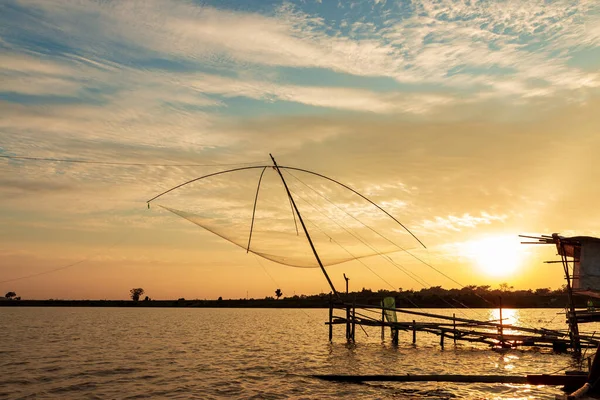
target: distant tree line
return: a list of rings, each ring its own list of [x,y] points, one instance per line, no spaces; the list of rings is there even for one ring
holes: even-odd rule
[[[381,289],[376,291],[366,288],[356,292],[340,293],[341,300],[362,305],[380,305],[383,298],[391,296],[395,298],[397,308],[460,308],[464,307],[477,308],[495,308],[501,304],[505,308],[564,308],[567,304],[568,298],[565,286],[555,290],[547,288],[516,290],[504,282],[494,289],[487,285],[471,285],[458,289],[445,289],[440,286],[436,286],[417,290],[387,290]],[[196,301],[192,306],[245,307],[327,307],[330,301],[336,301],[335,297],[328,293],[323,293],[312,295],[296,295],[289,297],[282,297],[282,293],[279,288],[276,297],[268,296],[263,299],[226,299]],[[588,297],[575,295],[576,307],[586,307]]]
[[[364,288],[359,292],[344,295],[360,304],[376,305],[380,303],[382,298],[390,296],[395,298],[397,307],[409,308],[414,307],[449,308],[472,307],[481,308],[498,307],[501,302],[503,307],[510,308],[565,307],[568,300],[567,292],[564,286],[558,289],[543,288],[523,290],[514,290],[506,284],[501,284],[498,289],[493,289],[488,285],[477,286],[471,285],[458,289],[445,289],[440,286],[436,286],[417,290],[404,290],[400,289],[396,291],[382,290],[374,291]],[[587,297],[575,296],[577,304],[582,307],[586,306]]]
[[[494,308],[500,306],[500,302],[504,308],[561,308],[567,305],[568,298],[565,286],[555,290],[548,288],[517,290],[505,283],[501,283],[495,290],[488,285],[471,285],[458,289],[445,289],[440,286],[436,286],[417,290],[387,290],[381,289],[376,291],[366,288],[356,292],[340,293],[342,300],[364,305],[380,305],[383,298],[388,297],[395,297],[397,307],[406,308],[459,308],[463,307],[482,308]],[[331,298],[335,302],[335,299],[331,294],[322,293],[314,295],[298,295],[280,298],[282,294],[279,293],[277,305],[281,307],[327,307]],[[219,297],[220,306],[245,306],[246,302],[253,303],[257,306],[267,305],[276,298],[268,296],[263,299],[236,299],[224,300]],[[587,297],[574,295],[577,307],[585,307],[588,299]]]
[[[459,308],[463,307],[478,308],[496,308],[502,303],[503,308],[565,308],[569,299],[565,287],[554,290],[547,288],[516,290],[506,284],[501,284],[498,288],[494,289],[487,285],[478,286],[472,285],[457,289],[447,289],[437,286],[416,290],[372,290],[364,287],[360,291],[340,294],[342,300],[360,305],[380,305],[383,298],[390,296],[396,298],[396,306],[400,308]],[[313,308],[328,307],[331,302],[337,299],[329,293],[323,293],[312,295],[296,295],[289,297],[283,297],[283,292],[279,289],[275,292],[275,296],[268,296],[262,299],[225,299],[221,296],[216,300],[187,300],[182,297],[176,300],[152,300],[147,296],[140,302],[140,297],[145,293],[142,288],[130,289],[130,296],[133,301],[87,300],[28,300],[0,302],[2,306],[21,305],[26,306],[43,305],[66,306],[108,306],[127,307],[132,306],[155,307],[262,307],[285,308]],[[576,307],[587,307],[588,296],[575,296]],[[14,292],[8,292],[5,297],[9,299],[19,299]],[[600,305],[600,299],[595,305]]]
[[[501,303],[504,308],[521,308],[566,307],[568,299],[565,285],[558,289],[543,288],[523,290],[516,290],[506,283],[502,283],[495,289],[488,285],[471,285],[456,289],[445,289],[440,286],[435,286],[418,290],[386,290],[382,289],[375,291],[365,288],[359,291],[341,294],[342,300],[355,302],[364,305],[380,305],[384,297],[394,297],[398,308],[459,308],[463,307],[486,308],[498,307]],[[283,297],[282,289],[276,288],[275,297],[269,295],[263,299],[223,299],[222,295],[216,300],[186,300],[180,297],[176,302],[176,306],[208,306],[212,305],[220,307],[326,307],[331,300],[337,300],[330,294],[322,293],[314,295],[296,295],[289,297]],[[140,288],[130,289],[130,297],[136,303],[144,293],[144,289]],[[586,307],[588,298],[575,295],[575,300],[578,307]],[[270,303],[277,299],[277,305]],[[146,296],[145,301],[151,300]]]

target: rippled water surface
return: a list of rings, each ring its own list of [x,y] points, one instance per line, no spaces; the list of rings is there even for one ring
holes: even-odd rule
[[[335,326],[333,343],[328,343],[327,310],[274,309],[44,308],[0,307],[2,338],[0,345],[0,398],[120,399],[147,398],[215,399],[230,398],[278,399],[285,398],[321,399],[326,398],[400,399],[409,398],[443,399],[448,398],[519,398],[552,399],[561,392],[560,388],[494,384],[395,383],[344,384],[319,381],[309,376],[318,373],[392,374],[507,374],[552,373],[574,368],[574,360],[568,355],[554,354],[546,350],[514,350],[501,354],[478,345],[462,344],[455,346],[448,339],[444,350],[440,349],[438,337],[420,332],[414,347],[411,333],[401,333],[399,347],[390,345],[388,331],[385,341],[381,341],[380,328],[367,328],[366,333],[357,327],[356,345],[345,343],[343,326]],[[564,329],[564,317],[559,309],[545,310],[505,310],[505,315],[520,325]],[[497,318],[497,310],[470,310],[467,317]],[[436,310],[447,315],[466,316],[457,310]],[[585,331],[600,328],[595,324],[588,324]]]

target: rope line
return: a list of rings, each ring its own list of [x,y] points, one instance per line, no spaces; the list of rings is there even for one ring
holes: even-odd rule
[[[328,218],[377,254],[390,263],[410,278],[414,280],[423,287],[432,286],[416,274],[409,271],[403,266],[395,261],[388,255],[380,252],[362,239],[359,235],[350,231],[336,221],[319,210],[313,205],[301,196],[296,193],[294,194],[308,204],[327,218]],[[371,227],[365,224],[361,221],[338,206],[325,196],[308,185],[288,171],[285,171],[292,177],[339,209],[346,214],[390,243],[404,251],[404,249]],[[370,271],[395,290],[397,288],[392,285],[386,280],[374,271],[363,262],[351,253],[340,244],[320,229],[317,225],[310,221],[315,226],[326,236],[362,264]],[[438,294],[433,294],[438,298],[454,309],[454,306]],[[403,297],[414,306],[420,309],[420,307],[407,297],[403,295]],[[467,309],[471,311],[476,315],[482,316],[466,305],[462,305]],[[460,313],[468,317],[468,315],[459,309]]]
[[[348,253],[352,258],[360,263],[372,273],[385,283],[395,290],[397,288],[376,272],[360,259],[342,245],[336,240],[323,231],[319,226],[312,221],[308,220],[312,225],[316,227],[319,231],[342,249]],[[326,215],[320,210],[308,201],[302,196],[294,192],[294,195],[312,207],[317,211],[333,222],[348,233],[357,239],[377,253],[378,255],[383,256],[377,249],[375,249],[365,242],[359,237],[355,235],[335,220],[330,217]],[[419,309],[421,308],[406,296],[406,300],[414,306]]]

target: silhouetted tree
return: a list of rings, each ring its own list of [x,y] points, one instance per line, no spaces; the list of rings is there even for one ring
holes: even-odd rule
[[[499,290],[503,292],[505,292],[509,291],[513,289],[513,286],[509,286],[506,282],[499,284]]]
[[[275,294],[278,300],[283,294],[281,290],[282,289],[277,288],[279,289],[276,289]]]
[[[223,300],[221,296],[218,298],[218,301],[222,301]]]
[[[6,293],[5,296],[6,298],[11,299],[15,297],[16,295],[16,293],[11,291],[11,292]]]
[[[144,289],[142,288],[134,288],[130,290],[130,295],[131,299],[135,302],[139,301],[140,296],[144,294]]]

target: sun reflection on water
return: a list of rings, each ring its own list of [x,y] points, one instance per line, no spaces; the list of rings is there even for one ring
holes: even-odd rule
[[[502,325],[510,325],[521,326],[520,315],[519,310],[515,309],[508,309],[502,308]],[[490,320],[495,322],[500,323],[500,309],[494,309],[490,311]]]
[[[490,310],[490,314],[489,318],[490,322],[498,323],[498,324],[502,323],[503,327],[502,332],[505,335],[522,335],[523,332],[513,329],[508,328],[511,326],[520,327],[524,326],[523,322],[521,319],[520,310],[516,309],[506,309],[502,308],[502,320],[500,317],[500,309],[494,309]],[[500,327],[498,327],[497,332],[500,333]],[[510,368],[504,368],[507,369],[512,369]]]
[[[495,364],[495,368],[498,369],[503,369],[507,371],[511,371],[511,370],[515,369],[516,363],[519,359],[520,357],[515,353],[512,353],[508,354],[504,354],[500,356],[497,360]]]

